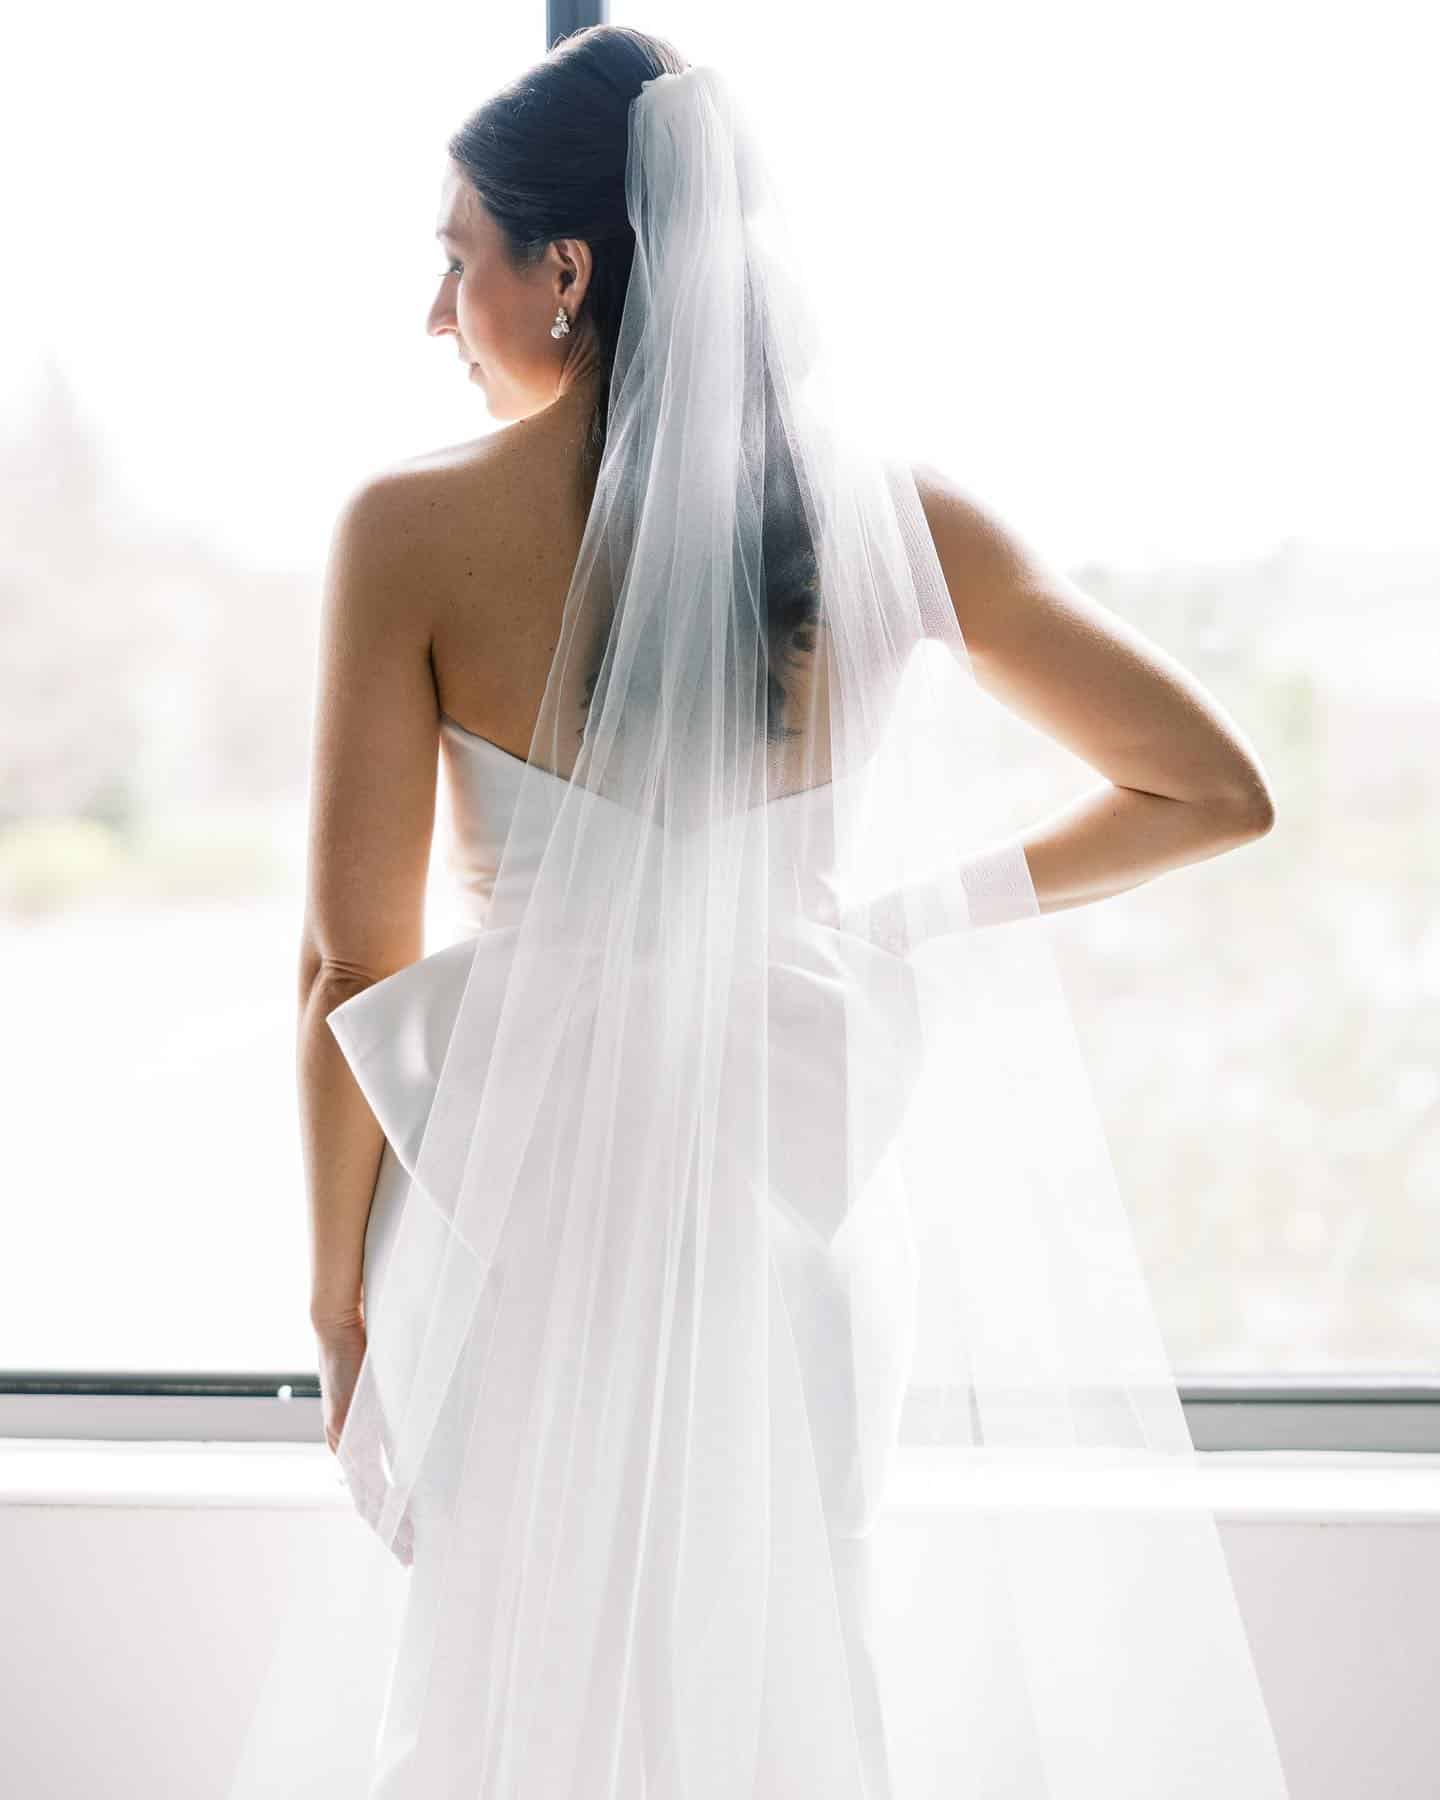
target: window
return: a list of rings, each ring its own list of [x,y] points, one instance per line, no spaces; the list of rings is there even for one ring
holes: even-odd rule
[[[3,971],[8,1253],[0,1271],[0,1368],[12,1370],[314,1370],[294,1078],[294,1038],[310,711],[320,572],[342,496],[369,473],[407,455],[493,429],[480,397],[423,331],[442,261],[433,236],[448,134],[482,98],[544,51],[543,8],[425,5],[404,15],[330,4],[230,10],[143,0],[121,12],[89,11],[78,56],[72,20],[34,12],[24,26],[26,69],[0,124],[9,166],[28,171],[7,227],[11,273],[1,293],[3,619],[0,623],[0,967]]]
[[[986,497],[1081,584],[1192,668],[1246,730],[1272,779],[1278,823],[1260,842],[1052,921],[1064,978],[1172,1360],[1199,1381],[1234,1375],[1371,1377],[1433,1371],[1440,1330],[1439,922],[1434,905],[1440,727],[1440,539],[1433,501],[1440,260],[1419,219],[1440,133],[1422,90],[1412,10],[1387,4],[1364,19],[1276,0],[1239,8],[1041,0],[965,9],[905,0],[860,32],[828,32],[783,9],[661,0],[648,27],[745,79],[768,131],[789,116],[816,298],[853,313],[857,400],[904,443],[914,395],[930,458]],[[1093,783],[1093,772],[1037,755],[1038,811]],[[935,385],[952,397],[950,418],[936,420]]]
[[[1440,131],[1401,7],[1351,19],[1276,0],[1236,9],[1023,1],[981,11],[904,0],[857,33],[817,31],[811,13],[659,0],[644,25],[747,83],[769,121],[790,115],[820,303],[854,310],[856,405],[903,436],[909,396],[928,396],[913,448],[989,497],[1082,584],[1191,667],[1249,732],[1277,795],[1277,828],[1259,843],[1054,920],[1063,973],[1173,1361],[1215,1403],[1259,1380],[1274,1404],[1304,1375],[1339,1397],[1415,1399],[1440,1335],[1439,925],[1434,906],[1437,576],[1430,427],[1440,401],[1432,322],[1440,301],[1426,202]],[[14,276],[1,295],[6,410],[1,859],[10,1250],[0,1273],[0,1366],[13,1371],[312,1370],[293,1057],[307,744],[319,569],[340,496],[369,470],[494,425],[421,329],[439,267],[431,234],[446,132],[546,41],[538,8],[431,8],[397,22],[332,6],[226,14],[146,1],[88,21],[86,58],[39,12],[27,21],[33,74],[5,116],[8,159],[32,174],[11,226]],[[1037,812],[1091,777],[1037,757]],[[448,935],[443,870],[438,870],[432,942]],[[927,402],[938,381],[954,399],[945,420]]]

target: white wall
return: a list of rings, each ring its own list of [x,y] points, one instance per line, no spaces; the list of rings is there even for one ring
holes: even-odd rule
[[[363,1546],[323,1446],[33,1446],[0,1443],[0,1591],[4,1598],[5,1680],[0,1685],[0,1791],[10,1800],[221,1800],[277,1631],[298,1595],[334,1593]],[[1220,1471],[1215,1512],[1296,1800],[1435,1800],[1440,1783],[1440,1458],[1419,1456],[1206,1459]],[[359,1789],[337,1769],[334,1800],[357,1800]],[[191,1471],[190,1491],[166,1485],[177,1466]]]

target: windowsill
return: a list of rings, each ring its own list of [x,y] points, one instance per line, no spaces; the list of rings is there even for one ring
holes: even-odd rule
[[[1067,1470],[1046,1459],[994,1469],[965,1467],[962,1453],[947,1454],[941,1467],[931,1453],[902,1449],[896,1459],[886,1511],[897,1517],[1002,1504],[1040,1507],[1077,1502],[1126,1508],[1199,1503],[1221,1519],[1262,1521],[1440,1523],[1440,1453],[1199,1451],[1188,1480],[1159,1468]],[[349,1511],[352,1505],[335,1459],[323,1445],[307,1443],[154,1442],[0,1438],[0,1506],[58,1506],[140,1508],[248,1508]]]
[[[202,1441],[198,1442],[4,1438],[0,1440],[0,1506],[231,1507],[344,1510],[351,1502],[335,1459],[323,1444]]]

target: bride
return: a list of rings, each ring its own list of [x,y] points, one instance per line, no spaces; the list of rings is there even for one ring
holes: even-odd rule
[[[839,359],[807,272],[787,263],[783,211],[756,127],[726,78],[641,31],[605,25],[577,33],[481,107],[451,139],[437,232],[443,266],[428,323],[507,430],[369,480],[343,509],[328,569],[316,710],[299,1070],[324,1430],[389,1609],[340,1600],[334,1654],[381,1670],[354,1779],[335,1785],[343,1727],[315,1707],[310,1747],[253,1729],[254,1791],[479,1800],[1141,1800],[1279,1800],[1286,1787],[1213,1521],[1196,1495],[1192,1449],[1041,921],[1258,838],[1272,819],[1265,777],[1240,733],[1189,674],[1060,576],[944,473],[874,452],[848,432]],[[1019,834],[1006,760],[1022,731],[1040,729],[1105,777],[1064,812]],[[428,956],[421,939],[439,757],[444,760],[464,933]]]

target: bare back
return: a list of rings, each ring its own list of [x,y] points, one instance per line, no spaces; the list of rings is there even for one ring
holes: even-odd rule
[[[522,759],[528,756],[589,511],[591,492],[583,455],[592,389],[570,392],[542,413],[491,438],[426,457],[411,467],[411,480],[420,483],[407,510],[417,537],[408,550],[418,603],[427,609],[434,685],[439,709],[460,725]],[[772,650],[788,725],[811,721],[802,743],[782,743],[772,750],[770,777],[775,793],[829,778],[825,700],[813,632],[808,626]]]
[[[542,415],[475,444],[428,459],[415,472],[426,484],[426,506],[414,511],[421,537],[412,549],[417,601],[429,612],[432,669],[439,708],[460,725],[522,758],[528,754],[586,521],[589,499],[581,449],[590,402],[568,394]]]

